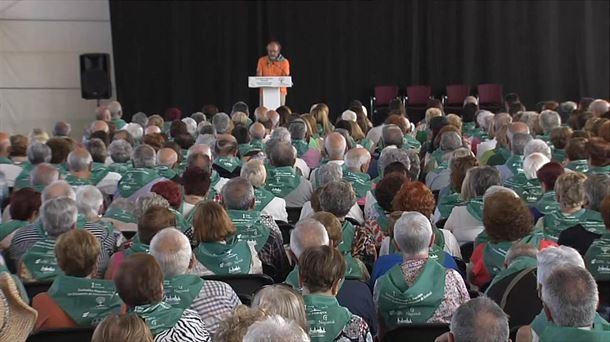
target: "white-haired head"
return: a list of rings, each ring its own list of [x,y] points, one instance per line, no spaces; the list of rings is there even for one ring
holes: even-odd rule
[[[549,158],[543,154],[538,152],[533,152],[525,157],[523,163],[523,167],[524,173],[527,179],[537,179],[537,172],[541,167],[550,162]]]
[[[432,228],[429,219],[419,212],[404,212],[396,222],[394,229],[394,238],[403,255],[408,258],[427,256],[429,252],[429,248],[432,241]]]
[[[298,260],[305,249],[312,247],[325,246],[329,246],[329,237],[326,228],[318,221],[312,218],[306,218],[299,221],[295,226],[291,233],[290,244],[290,250]]]
[[[263,320],[253,323],[248,329],[243,339],[244,342],[270,342],[274,341],[293,342],[309,342],[310,338],[300,326],[295,321],[287,319],[278,315],[272,315]]]
[[[191,117],[187,117],[180,120],[184,123],[185,123],[187,131],[191,136],[194,136],[197,131],[198,124],[197,124],[196,120]]]
[[[42,193],[41,197],[42,203],[50,199],[62,197],[67,197],[73,200],[76,200],[76,195],[73,189],[70,184],[63,180],[57,180],[52,183],[45,188]]]
[[[169,278],[187,273],[190,264],[192,259],[192,251],[189,240],[181,231],[173,227],[169,227],[163,229],[156,234],[151,241],[150,246],[150,253],[158,262],[165,277]]]
[[[357,120],[357,115],[354,111],[348,110],[346,110],[342,113],[341,118],[343,120],[356,122]]]
[[[566,246],[562,246],[556,247],[548,247],[538,253],[537,258],[538,267],[537,272],[537,282],[539,286],[544,283],[547,277],[557,268],[563,266],[570,265],[585,268],[584,260],[577,250],[571,247]]]
[[[493,118],[494,116],[495,115],[491,112],[486,110],[480,110],[476,115],[476,121],[479,127],[484,128],[482,129],[486,130],[490,127],[487,127],[494,121],[489,121],[488,118]]]
[[[539,123],[542,129],[546,133],[550,133],[553,129],[561,126],[561,119],[560,114],[556,112],[551,110],[545,110],[540,113],[539,118]]]
[[[550,160],[551,158],[551,150],[548,144],[542,140],[540,139],[534,139],[530,141],[525,145],[523,154],[525,158],[526,157],[531,154],[536,152],[540,153],[544,155]]]
[[[99,215],[99,213],[103,206],[104,199],[102,194],[100,190],[96,187],[92,185],[86,185],[78,188],[76,192],[76,200],[78,212],[86,217],[95,217]]]
[[[144,129],[143,128],[140,124],[131,122],[133,123],[128,123],[123,129],[130,133],[133,137],[136,140],[140,140],[142,137],[144,133]]]
[[[491,185],[485,192],[483,196],[483,200],[485,203],[485,200],[494,194],[499,192],[503,192],[508,193],[512,195],[516,198],[519,198],[519,195],[513,190],[509,188],[503,186],[497,185]]]

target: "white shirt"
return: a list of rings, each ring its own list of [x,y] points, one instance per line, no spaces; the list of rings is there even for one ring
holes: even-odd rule
[[[294,166],[294,167],[300,170],[302,175],[307,179],[309,179],[310,175],[310,169],[306,162],[302,159],[297,157]]]
[[[3,172],[5,176],[7,183],[8,187],[14,187],[14,184],[17,177],[22,171],[22,167],[18,165],[10,164],[0,164],[0,172]]]
[[[479,161],[485,153],[495,148],[497,143],[497,141],[494,137],[494,139],[481,142],[477,147],[477,153],[476,157]]]
[[[281,221],[288,222],[288,215],[286,209],[286,203],[284,199],[278,197],[274,197],[261,211],[262,214],[272,216],[275,221]]]
[[[468,211],[466,206],[455,206],[452,210],[444,226],[444,228],[452,232],[460,245],[470,242],[473,242],[475,239],[484,229],[483,223],[472,216]]]

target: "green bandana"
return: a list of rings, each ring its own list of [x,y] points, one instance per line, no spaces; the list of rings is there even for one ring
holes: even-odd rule
[[[504,165],[510,169],[513,175],[516,175],[524,172],[523,169],[523,161],[524,157],[521,155],[511,155],[511,157],[509,157]]]
[[[220,157],[214,160],[213,164],[229,172],[232,172],[239,167],[241,167],[241,161],[239,158],[231,156],[226,156],[224,157]]]
[[[346,169],[348,168],[343,168],[343,179],[351,183],[354,190],[356,194],[356,198],[359,199],[365,197],[368,191],[371,190],[371,179],[369,174],[360,172],[353,172]]]
[[[115,125],[116,131],[120,130],[125,126],[127,125],[126,121],[120,118],[115,118],[110,121]]]
[[[564,230],[580,224],[584,229],[592,233],[601,235],[605,233],[606,230],[601,218],[601,214],[598,212],[586,209],[582,209],[577,212],[570,214],[559,211],[555,211],[545,215],[543,219],[544,228],[544,233],[551,239],[557,243],[560,233]]]
[[[197,260],[216,275],[239,274],[248,274],[251,268],[252,256],[249,245],[244,241],[233,241],[235,242],[224,244],[225,243],[209,242],[201,243],[194,251]]]
[[[534,268],[537,266],[537,262],[536,258],[525,256],[520,256],[512,261],[508,268],[502,270],[498,273],[496,275],[493,279],[489,286],[487,288],[487,292],[491,288],[498,282],[514,274],[522,271],[529,268]]]
[[[163,302],[155,304],[151,304],[136,306],[133,308],[133,312],[143,319],[147,324],[154,336],[162,332],[173,328],[175,325],[181,318],[184,312],[184,309],[173,307],[167,303]]]
[[[403,137],[403,149],[414,149],[418,150],[421,148],[421,144],[416,138],[408,134]]]
[[[164,301],[174,307],[185,309],[189,308],[192,304],[195,298],[197,298],[203,286],[203,280],[197,276],[189,274],[185,274],[183,275],[179,275],[169,278],[164,279],[163,283],[165,296]]]
[[[301,290],[298,265],[294,267],[294,268],[288,275],[284,282],[284,283],[289,285],[294,289],[300,292]]]
[[[159,165],[155,167],[156,172],[160,175],[159,176],[163,177],[169,180],[174,179],[177,175],[176,171],[166,166],[162,165]]]
[[[574,171],[584,173],[588,173],[589,169],[588,161],[586,160],[576,160],[574,161],[570,161],[566,166],[566,168],[571,170]]]
[[[140,242],[134,242],[131,247],[125,250],[124,252],[124,256],[127,257],[134,254],[138,253],[142,253],[149,254],[150,248],[150,246],[142,243]]]
[[[134,167],[129,163],[114,163],[108,166],[108,171],[117,173],[123,176],[130,170]]]
[[[400,264],[393,266],[387,274],[383,276],[378,280],[379,288],[379,293],[378,306],[386,327],[390,328],[400,324],[409,323],[425,323],[434,313],[443,300],[444,296],[445,278],[445,268],[434,260],[428,259],[425,264],[423,270],[413,285],[409,287],[406,281]]]
[[[255,210],[257,211],[261,211],[276,197],[271,192],[263,188],[256,188],[254,189],[255,195]]]
[[[563,149],[554,149],[552,153],[552,160],[557,161],[561,163],[565,160],[565,150]]]
[[[39,282],[52,280],[57,276],[63,273],[58,265],[54,250],[55,244],[54,240],[43,238],[34,244],[25,254],[22,258],[22,262],[35,280]]]
[[[597,281],[610,281],[610,233],[606,232],[601,238],[594,241],[585,254],[585,259],[588,269],[596,280]]]
[[[599,174],[604,174],[609,175],[610,173],[610,165],[606,165],[608,166],[598,167],[589,167],[589,169],[587,173],[588,175]]]
[[[438,209],[442,218],[444,219],[449,217],[454,207],[464,205],[464,201],[461,198],[460,194],[452,191],[449,195],[444,196],[439,199]]]
[[[484,205],[482,196],[478,196],[470,200],[466,206],[468,212],[476,219],[481,222],[482,222],[483,218],[483,211]]]
[[[388,234],[390,222],[389,215],[377,202],[373,205],[376,210],[378,215],[377,216],[376,220],[379,227],[383,233]]]
[[[134,213],[133,212],[122,209],[116,208],[112,208],[110,209],[104,213],[104,217],[107,218],[114,219],[121,222],[128,223],[136,223],[137,225],[137,218],[136,218]]]
[[[255,211],[227,210],[230,217],[237,230],[236,241],[252,241],[256,243],[256,249],[258,253],[266,244],[270,234],[270,229],[263,225],[260,220],[261,216],[261,212]]]
[[[297,151],[297,156],[300,157],[306,153],[309,149],[309,143],[304,140],[292,140],[292,145],[294,146]]]
[[[209,188],[207,198],[209,200],[214,201],[217,195],[217,191],[215,187],[218,183],[220,181],[220,177],[218,173],[214,170],[212,170],[210,187]]]
[[[476,124],[473,122],[464,122],[462,128],[464,137],[465,136],[469,136],[469,137],[473,135],[473,132],[476,128]]]
[[[556,195],[555,191],[548,191],[542,195],[542,196],[534,206],[540,213],[546,215],[552,212],[559,211],[559,203],[557,202]]]
[[[339,251],[344,255],[351,255],[352,249],[355,233],[355,228],[349,220],[345,220],[342,225],[343,237],[341,244],[338,247]]]
[[[590,330],[585,330],[577,328],[566,327],[548,326],[539,337],[539,342],[571,342],[576,341],[599,342],[606,342],[610,340],[610,330],[605,330],[602,328],[594,328]]]
[[[481,160],[481,164],[484,165],[493,166],[504,165],[508,159],[512,154],[510,150],[501,147],[493,150],[488,151],[482,156]]]
[[[118,191],[121,197],[125,198],[129,197],[148,184],[159,177],[158,173],[154,169],[138,168],[134,168],[130,170],[123,176],[118,185]]]
[[[284,198],[301,184],[301,176],[297,174],[293,168],[289,166],[284,167],[271,167],[267,168],[267,180],[266,189],[273,193],[277,197]]]
[[[335,297],[311,294],[303,296],[307,318],[310,327],[309,334],[312,342],[334,341],[352,318],[351,312],[347,309],[339,305]]]
[[[540,336],[543,332],[543,331],[549,327],[555,327],[554,323],[548,320],[548,318],[544,311],[541,311],[534,319],[530,324],[532,329]],[[596,312],[593,324],[595,329],[608,330],[610,330],[610,324],[603,319],[597,312]]]
[[[31,183],[30,176],[31,172],[34,167],[30,162],[24,162],[22,165],[22,170],[15,180],[14,187],[16,189],[20,189],[28,187],[31,187]]]
[[[415,137],[421,144],[425,143],[428,139],[428,138],[432,133],[433,132],[429,129],[425,129],[427,130],[419,131],[417,132]]]
[[[263,151],[263,149],[262,144],[258,145],[258,144],[251,143],[248,143],[244,144],[240,144],[238,148],[239,148],[239,153],[241,157],[243,157],[253,151]]]
[[[366,138],[365,138],[361,140],[360,143],[361,146],[369,151],[371,151],[373,147],[374,143],[370,139]]]
[[[0,164],[14,164],[12,160],[6,157],[0,157]]]
[[[345,255],[345,258],[347,266],[345,277],[355,278],[360,279],[364,278],[363,277],[362,267],[361,267],[359,262],[352,256],[348,254],[349,255]]]
[[[58,275],[51,286],[48,291],[49,296],[81,327],[90,326],[95,326],[110,314],[119,312],[123,304],[117,293],[113,282],[109,280],[89,279],[62,275]]]
[[[2,240],[15,231],[30,224],[28,221],[14,220],[13,220],[0,224],[0,241]]]
[[[514,190],[519,196],[523,200],[530,204],[536,203],[543,193],[541,185],[539,179],[528,179],[524,174],[520,173],[509,179],[505,182],[505,186],[509,188]]]
[[[439,148],[437,149],[431,153],[430,158],[430,160],[434,160],[436,163],[436,165],[440,165],[443,161],[443,156],[447,153]]]
[[[177,228],[183,232],[187,231],[191,226],[184,217],[181,212],[178,211],[172,208],[168,209],[175,215],[176,219]]]

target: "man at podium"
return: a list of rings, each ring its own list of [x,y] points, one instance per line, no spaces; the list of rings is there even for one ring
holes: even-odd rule
[[[257,76],[290,76],[290,65],[288,60],[280,54],[281,47],[280,43],[276,41],[272,41],[267,44],[267,55],[259,58],[257,66]],[[280,90],[280,101],[281,105],[285,105],[285,101],[287,93],[287,88],[283,87]]]

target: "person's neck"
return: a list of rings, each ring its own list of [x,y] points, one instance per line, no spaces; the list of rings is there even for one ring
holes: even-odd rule
[[[83,179],[89,179],[91,176],[91,171],[89,170],[83,170],[81,171],[73,171],[72,174],[77,177]]]
[[[426,261],[429,257],[430,256],[426,254],[424,255],[409,255],[403,254],[403,258],[405,262],[408,261]]]
[[[189,203],[190,204],[196,204],[206,198],[204,197],[206,196],[201,196],[190,194],[189,195],[185,195],[185,202]]]
[[[581,210],[582,208],[582,206],[576,206],[578,207],[568,208],[564,208],[562,207],[561,211],[564,213],[571,214],[575,213]]]
[[[310,292],[306,287],[303,287],[302,290],[303,294],[306,295],[315,295],[331,297],[335,297],[331,288],[325,291]]]

